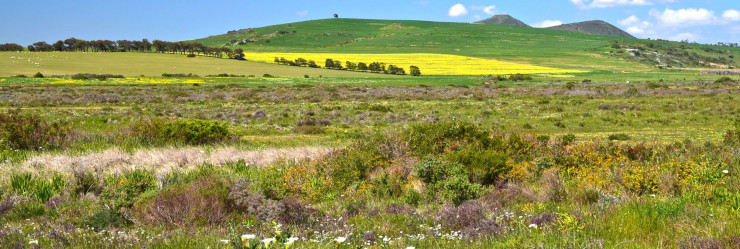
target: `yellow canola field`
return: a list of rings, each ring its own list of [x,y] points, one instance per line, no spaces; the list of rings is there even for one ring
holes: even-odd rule
[[[514,74],[518,73],[525,74],[550,74],[573,73],[580,73],[586,71],[553,68],[506,62],[495,60],[444,54],[430,54],[426,53],[406,54],[355,54],[333,53],[297,53],[245,52],[245,59],[252,61],[256,61],[270,63],[274,63],[275,57],[279,58],[283,57],[288,60],[292,61],[298,58],[315,61],[319,66],[323,67],[327,59],[342,61],[342,66],[345,66],[344,62],[349,61],[354,63],[363,62],[367,64],[374,62],[379,62],[398,66],[409,72],[409,67],[413,65],[419,67],[423,75],[493,75]]]

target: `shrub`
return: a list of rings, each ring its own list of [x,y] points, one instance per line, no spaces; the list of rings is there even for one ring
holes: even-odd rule
[[[143,141],[151,143],[175,143],[195,145],[218,143],[227,141],[231,136],[227,124],[216,121],[195,119],[179,120],[151,119],[152,120],[143,121],[131,127],[132,134]]]
[[[46,149],[51,149],[64,147],[68,142],[68,137],[69,129],[55,122],[51,123],[44,121],[38,116],[26,115],[21,115],[17,113],[10,113],[6,114],[0,113],[0,148],[9,149],[39,150]]]
[[[100,231],[105,229],[109,227],[119,227],[128,224],[128,220],[124,218],[114,210],[108,209],[104,209],[96,212],[86,218],[83,223],[91,228],[96,231]]]
[[[469,227],[473,227],[479,224],[485,218],[483,205],[479,202],[474,200],[470,200],[464,202],[458,206],[449,205],[449,204],[444,205],[437,215],[439,218],[440,223],[452,229],[463,229]]]
[[[94,74],[83,74],[79,73],[81,74],[72,75],[71,78],[76,80],[80,80],[97,79],[103,81],[107,80],[109,78],[124,78],[124,76],[122,75],[100,74],[102,75]]]
[[[191,58],[193,58],[197,56],[194,54],[187,54],[186,57]]]
[[[630,136],[626,135],[628,134],[621,133],[617,133],[619,134],[610,134],[608,137],[609,140],[623,141],[630,140]]]
[[[246,180],[238,181],[230,187],[229,198],[233,202],[236,209],[262,222],[266,222],[277,221],[285,210],[284,204],[274,200],[268,199],[260,193],[251,190],[249,184]]]
[[[226,219],[227,209],[226,188],[224,183],[220,180],[208,177],[192,183],[174,186],[162,191],[154,196],[146,198],[136,203],[134,207],[133,212],[140,221],[147,223],[163,224],[168,226],[189,227],[217,224],[222,222]]]
[[[457,205],[466,200],[478,198],[481,186],[470,182],[467,175],[460,164],[453,163],[449,163],[436,159],[429,158],[417,163],[414,167],[416,175],[427,185],[427,193],[430,197],[439,199],[443,201],[451,202]]]
[[[37,78],[44,78],[44,75],[39,72],[38,72],[32,77]]]
[[[576,140],[576,139],[575,135],[571,134],[567,134],[561,137],[561,139],[562,145],[565,146],[573,144]]]
[[[463,165],[470,179],[477,183],[484,184],[492,184],[502,176],[507,175],[513,167],[507,163],[508,157],[505,153],[498,152],[491,150],[480,150],[474,147],[467,147],[461,150],[453,152],[446,157],[447,160]]]
[[[405,133],[404,136],[408,143],[409,148],[417,157],[424,157],[428,155],[432,155],[441,154],[445,152],[454,150],[466,144],[475,144],[480,147],[485,148],[489,147],[493,144],[492,140],[488,138],[488,133],[484,131],[477,126],[469,123],[457,122],[441,122],[439,123],[424,123],[412,125]]]
[[[720,78],[716,80],[715,79],[715,83],[731,83],[736,82],[736,81],[729,77],[722,77]]]
[[[130,208],[138,197],[145,192],[156,188],[155,178],[151,173],[140,170],[125,172],[124,175],[111,177],[106,180],[106,186],[102,193],[102,195],[108,206],[117,211],[122,208]]]

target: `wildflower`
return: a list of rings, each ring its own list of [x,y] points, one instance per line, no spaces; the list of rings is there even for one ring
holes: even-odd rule
[[[279,224],[273,221],[274,222],[272,222],[274,226],[275,234],[279,236],[279,234],[280,236],[282,231],[281,230],[282,224]]]
[[[269,247],[270,244],[274,241],[276,240],[273,238],[266,238],[268,239],[264,239],[260,241],[265,244],[265,247]]]
[[[225,244],[229,244],[230,242],[230,240],[220,240],[221,243]]]
[[[296,237],[290,237],[292,238],[288,238],[285,244],[285,248],[287,249],[296,241],[300,239]]]
[[[536,224],[531,224],[527,227],[537,229],[538,227],[538,225]]]
[[[344,243],[342,242],[346,241],[346,237],[338,237],[334,240],[338,243]]]
[[[407,247],[405,248],[407,249],[415,249],[415,247],[411,246]]]
[[[250,248],[249,240],[256,238],[257,237],[253,234],[246,234],[241,236],[242,244],[244,245],[248,248]]]
[[[39,241],[38,243],[38,240],[31,240],[33,241],[29,241],[29,245],[38,245]]]
[[[727,174],[729,173],[729,170],[723,170],[722,173]]]

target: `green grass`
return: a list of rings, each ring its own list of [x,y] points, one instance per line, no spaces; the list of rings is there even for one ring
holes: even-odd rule
[[[194,40],[210,46],[222,46],[234,40],[257,37],[257,41],[238,46],[250,51],[368,53],[439,53],[479,57],[544,66],[595,71],[606,70],[653,71],[654,67],[604,55],[613,41],[643,44],[651,43],[663,46],[676,46],[680,43],[621,38],[555,30],[495,25],[398,20],[324,19],[254,28],[252,34],[244,30],[232,34],[220,35]],[[709,47],[732,51],[735,57],[740,57],[740,49],[723,47],[709,46]],[[699,49],[708,45],[684,44],[692,47],[689,52],[705,53]],[[270,35],[280,31],[288,32],[284,34]],[[740,65],[736,60],[735,66]]]

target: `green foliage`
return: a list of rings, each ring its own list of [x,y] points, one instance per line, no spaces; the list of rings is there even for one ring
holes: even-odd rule
[[[717,84],[724,83],[731,83],[736,82],[736,81],[729,77],[722,77],[720,78],[715,80],[715,83],[719,83]]]
[[[420,67],[415,66],[411,65],[413,66],[410,66],[409,74],[413,76],[421,76],[421,72],[419,68]]]
[[[463,165],[470,179],[474,182],[486,185],[494,183],[502,177],[509,173],[512,167],[507,163],[508,155],[504,153],[488,149],[484,150],[471,146],[451,153],[445,157],[448,161],[457,163]]]
[[[69,129],[56,122],[50,123],[43,120],[38,116],[32,115],[23,115],[13,112],[9,113],[0,113],[0,149],[14,149],[37,150],[61,148],[67,145]]]
[[[610,134],[608,137],[609,140],[613,140],[622,141],[630,140],[630,136],[626,134],[622,133],[619,133],[615,134]]]
[[[125,172],[122,176],[117,176],[109,177],[106,181],[106,185],[102,192],[103,197],[111,208],[118,211],[121,208],[127,208],[131,207],[140,195],[150,190],[153,190],[157,187],[155,178],[150,172],[139,170]]]
[[[44,78],[44,75],[39,72],[38,72],[32,77],[37,78]]]
[[[129,222],[117,212],[115,210],[107,209],[103,209],[93,213],[84,219],[83,225],[84,224],[92,228],[93,230],[98,231],[104,230],[110,227],[120,227],[128,224]]]
[[[493,140],[487,138],[489,134],[475,125],[469,123],[459,122],[442,122],[438,123],[423,123],[413,125],[403,134],[408,143],[409,150],[419,157],[425,157],[429,155],[440,154],[454,150],[467,144],[474,144],[483,148],[487,148],[493,145]]]
[[[427,158],[418,163],[414,167],[414,172],[427,185],[427,194],[433,198],[437,198],[442,201],[448,201],[458,205],[466,200],[478,198],[482,186],[470,182],[463,166],[455,163],[450,163],[437,159],[431,158]]]
[[[168,120],[157,118],[141,122],[131,127],[132,133],[144,142],[155,143],[169,143],[194,145],[218,143],[224,142],[231,138],[231,134],[228,129],[228,125],[221,122],[210,120],[191,119],[181,120]]]
[[[66,182],[61,175],[55,175],[49,180],[35,177],[30,173],[20,173],[11,175],[11,188],[15,193],[31,197],[41,202],[45,202],[62,191],[66,185]]]
[[[561,137],[562,146],[563,145],[565,146],[573,144],[576,140],[576,138],[574,134],[567,134]]]

